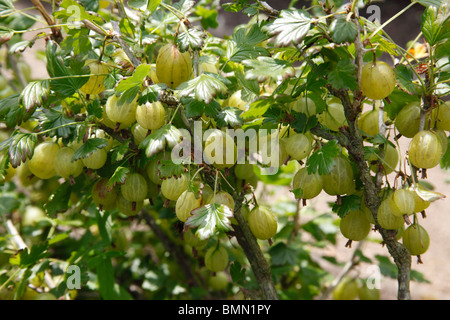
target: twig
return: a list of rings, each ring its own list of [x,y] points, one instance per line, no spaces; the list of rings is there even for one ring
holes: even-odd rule
[[[121,39],[122,33],[121,33],[119,25],[117,21],[111,21],[112,26],[115,34],[113,35],[113,39],[118,42],[124,51],[127,56],[130,60],[132,64],[135,68],[139,66],[140,62],[136,57],[127,44]]]
[[[28,249],[28,247],[18,232],[14,225],[10,219],[9,218],[6,222],[6,228],[8,232],[11,236],[11,239],[14,245],[17,249],[17,250],[21,250]],[[49,273],[46,270],[44,273],[44,280],[49,289],[51,289],[55,288],[55,284]]]
[[[61,28],[55,26],[55,22],[53,18],[46,10],[42,4],[40,0],[30,0],[37,9],[45,20],[50,28],[52,32],[52,39],[59,43],[61,42],[63,38],[61,32]]]

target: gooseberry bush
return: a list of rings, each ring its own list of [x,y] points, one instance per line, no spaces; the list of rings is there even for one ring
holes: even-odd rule
[[[32,0],[32,8],[20,8],[11,0],[1,0],[0,31],[1,54],[0,97],[1,250],[0,299],[316,299],[380,299],[380,292],[361,279],[349,278],[347,273],[337,280],[310,251],[317,250],[321,259],[337,264],[337,259],[320,250],[335,243],[339,234],[347,238],[346,248],[378,235],[387,257],[378,263],[390,263],[398,280],[398,299],[411,299],[409,280],[422,278],[411,270],[413,255],[421,263],[432,238],[421,224],[427,208],[446,196],[431,189],[426,170],[449,167],[448,134],[450,127],[450,102],[446,102],[449,93],[450,9],[447,1],[414,1],[382,25],[360,14],[371,1],[312,1],[310,7],[280,9],[263,1],[239,0],[220,4],[216,1],[106,0],[52,1],[50,6]],[[414,5],[423,8],[419,33],[403,49],[383,29]],[[218,27],[218,14],[224,10],[249,16],[247,24],[236,26],[231,34],[219,38],[210,32]],[[32,67],[23,54],[35,49],[46,66],[47,75],[31,76]],[[310,203],[324,194],[331,199],[329,212],[318,212]],[[357,247],[353,257],[372,263]]]

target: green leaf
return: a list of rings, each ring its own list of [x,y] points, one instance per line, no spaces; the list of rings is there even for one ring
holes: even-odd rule
[[[353,90],[357,88],[356,75],[356,67],[351,59],[343,59],[338,62],[331,70],[328,75],[329,83],[336,89],[349,89]]]
[[[178,164],[174,163],[170,160],[162,160],[161,159],[160,164],[158,171],[159,171],[159,175],[161,178],[165,178],[172,177],[172,176],[179,177],[184,173],[188,171],[186,167],[182,164]]]
[[[61,19],[65,22],[72,24],[76,26],[74,23],[78,23],[84,20],[88,20],[92,22],[96,22],[102,24],[103,22],[101,17],[96,15],[90,14],[86,11],[85,7],[79,4],[73,0],[65,0],[60,3],[59,7],[62,8],[54,13],[54,16],[59,19]]]
[[[14,30],[4,26],[0,26],[0,45],[4,44],[12,38],[14,34]]]
[[[437,8],[433,6],[429,6],[422,15],[421,26],[421,30],[424,36],[428,43],[432,46],[443,40],[450,38],[450,15],[442,16],[444,15],[439,16],[437,12]]]
[[[443,4],[443,0],[412,0],[426,7],[434,6],[434,7],[438,8]]]
[[[402,88],[403,88],[412,94],[416,94],[417,92],[413,82],[414,78],[414,74],[412,70],[405,65],[401,64],[397,64],[394,69],[394,71],[396,78],[400,84]]]
[[[127,176],[130,171],[130,169],[126,167],[118,166],[110,178],[107,184],[107,188],[110,189],[111,189],[117,184],[123,184],[125,181]]]
[[[269,52],[265,48],[244,43],[242,44],[238,44],[232,40],[228,40],[226,50],[226,57],[229,61],[236,62],[240,62],[247,59],[253,59],[260,56],[267,56]]]
[[[284,265],[295,265],[297,261],[296,260],[297,254],[298,254],[296,250],[292,248],[287,246],[285,243],[281,242],[274,246],[269,249],[269,253],[271,257],[271,261],[273,265],[279,266]]]
[[[20,95],[18,92],[17,94],[13,94],[6,97],[0,100],[0,120],[5,121],[8,128],[13,128],[17,125],[25,121],[30,117],[32,112],[28,112],[20,103]],[[34,111],[33,109],[29,111]]]
[[[201,16],[200,22],[203,28],[203,29],[207,30],[209,28],[217,28],[219,25],[217,21],[217,19],[218,11],[205,8],[205,7],[200,5],[196,7],[196,12],[195,12],[200,18]]]
[[[338,144],[336,140],[332,140],[318,149],[307,159],[306,164],[309,175],[310,174],[318,172],[321,175],[327,175],[331,170],[334,164],[334,158],[337,157],[340,151]]]
[[[88,81],[89,77],[79,77],[79,75],[88,75],[88,68],[84,68],[84,62],[79,57],[75,58],[71,58],[69,62],[70,68],[65,65],[61,56],[57,51],[57,44],[53,41],[47,41],[46,50],[47,66],[47,70],[51,78],[58,78],[50,81],[50,88],[55,91],[63,98],[71,96]]]
[[[75,152],[72,158],[72,162],[80,159],[85,158],[92,154],[92,153],[98,149],[100,149],[104,148],[108,145],[108,141],[106,139],[102,138],[92,138],[85,141]]]
[[[54,129],[48,134],[51,136],[55,136],[55,135],[59,137],[66,138],[70,137],[75,132],[76,124],[70,125],[69,124],[74,122],[67,118],[62,110],[61,106],[50,109],[44,113],[43,117],[40,120],[40,125],[41,131]]]
[[[21,203],[19,199],[9,196],[0,196],[0,216],[11,213],[12,212],[20,207]]]
[[[245,78],[249,80],[256,80],[261,83],[269,79],[276,81],[281,81],[291,77],[295,76],[295,70],[290,63],[285,61],[276,59],[269,57],[258,57],[257,59],[249,60],[245,60],[241,62],[245,65],[251,69],[246,72]]]
[[[292,123],[291,122],[291,126],[295,131],[299,133],[304,133],[313,128],[318,124],[318,120],[316,116],[307,117],[307,115],[303,113],[299,113],[294,111],[291,111],[291,115],[292,114],[294,119]]]
[[[150,71],[151,67],[149,64],[140,64],[135,70],[132,76],[124,79],[120,81],[116,88],[116,92],[119,94],[127,90],[133,89],[136,87],[140,88],[144,80],[148,75]]]
[[[264,28],[271,36],[276,36],[276,44],[279,46],[283,46],[296,45],[300,43],[307,34],[310,29],[312,19],[310,15],[307,11],[301,10],[291,11],[293,10],[281,10],[278,18]]]
[[[111,214],[108,212],[100,212],[98,209],[96,212],[96,219],[98,227],[98,229],[102,239],[105,246],[108,247],[111,245],[112,237],[112,227],[113,223],[112,221]]]
[[[89,101],[86,107],[86,110],[90,116],[94,116],[99,119],[102,119],[103,115],[103,109],[100,103],[99,99],[95,99]]]
[[[11,165],[15,168],[19,166],[21,162],[25,162],[27,158],[31,160],[37,140],[37,136],[34,134],[23,133],[19,133],[11,137],[10,145],[8,152],[10,159]]]
[[[240,117],[241,112],[242,114],[242,110],[238,108],[234,107],[226,107],[220,111],[217,115],[215,119],[218,126],[220,127],[224,127],[228,126],[233,127],[239,126],[243,124],[243,120]]]
[[[42,259],[46,258],[49,254],[47,250],[48,250],[48,243],[43,242],[45,243],[38,243],[33,245],[30,249],[26,248],[19,252],[19,256],[17,260],[15,260],[19,265],[22,268],[26,268],[34,265]]]
[[[228,232],[231,228],[231,224],[230,220],[233,216],[233,212],[230,208],[226,206],[221,204],[213,203],[201,207],[191,211],[191,215],[186,222],[186,226],[193,229],[198,228],[195,233],[201,240],[205,240],[211,237],[216,231],[223,232]]]
[[[42,81],[33,81],[27,84],[27,85],[22,91],[20,96],[21,102],[27,111],[33,110],[37,106],[41,106],[44,99],[46,99],[50,92],[49,87],[49,83],[46,79]]]
[[[69,181],[66,181],[58,187],[47,203],[45,203],[44,208],[47,214],[51,216],[56,216],[57,213],[66,211],[69,207],[69,203],[71,192],[71,186]]]
[[[339,205],[337,202],[333,205],[332,210],[334,212],[341,218],[342,218],[346,215],[351,211],[354,211],[360,209],[361,202],[361,198],[359,196],[355,195],[348,195],[346,196],[342,196],[341,198],[341,202]]]
[[[335,43],[343,43],[348,42],[352,43],[354,42],[357,35],[357,28],[355,24],[351,21],[347,21],[345,17],[339,17],[333,23],[331,28],[332,38]]]
[[[171,148],[172,148],[182,141],[182,133],[174,126],[170,124],[167,124],[162,127],[154,131],[143,140],[139,146],[139,148],[144,149],[147,157],[149,158],[163,150],[167,144]]]
[[[181,90],[180,97],[186,97],[192,94],[195,99],[204,102],[208,104],[219,94],[223,95],[227,93],[228,89],[226,85],[220,79],[215,76],[210,75],[205,73],[181,85],[179,89]]]
[[[182,104],[185,105],[185,109],[186,115],[188,118],[201,117],[207,104],[202,101],[199,101],[193,98],[189,97],[183,97],[181,100]]]
[[[164,84],[156,84],[148,86],[142,91],[142,92],[139,98],[138,99],[138,103],[140,104],[144,104],[148,102],[151,103],[159,100],[160,92],[160,91],[164,90],[167,86]]]
[[[235,283],[243,286],[245,284],[246,276],[246,269],[242,267],[242,265],[237,261],[233,261],[230,266],[230,272],[231,278],[234,284]]]
[[[185,52],[186,51],[190,48],[193,50],[201,50],[204,44],[204,38],[205,34],[201,31],[197,29],[193,28],[187,29],[186,27],[186,30],[179,34],[176,39],[177,46],[178,46],[181,52]]]
[[[408,103],[418,101],[418,97],[415,95],[411,95],[403,91],[396,88],[389,96],[390,103],[385,103],[384,109],[386,113],[390,119],[395,119],[396,116],[404,106],[406,106]]]
[[[446,152],[443,156],[440,163],[441,168],[446,169],[450,168],[450,137],[447,137],[447,147]]]
[[[128,152],[129,142],[130,141],[125,141],[127,142],[122,143],[116,147],[112,149],[111,160],[113,162],[121,161],[124,157],[127,152]]]
[[[257,118],[262,117],[269,108],[274,105],[275,101],[271,98],[262,98],[260,99],[255,101],[251,103],[247,111],[243,112],[240,116],[241,118],[245,120]]]

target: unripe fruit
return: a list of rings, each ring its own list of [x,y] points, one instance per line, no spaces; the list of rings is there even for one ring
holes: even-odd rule
[[[205,146],[204,151],[205,161],[210,164],[219,169],[227,168],[232,167],[235,163],[237,159],[237,148],[232,137],[224,132],[218,129],[210,129],[205,142]]]
[[[123,197],[127,200],[131,202],[137,202],[145,200],[147,197],[147,182],[145,178],[140,174],[135,172],[127,175],[125,182],[121,186],[121,193]]]
[[[58,144],[51,142],[44,142],[35,147],[34,153],[32,157],[28,163],[29,168],[33,175],[37,176],[41,179],[49,179],[56,175],[55,167],[54,163],[54,159],[57,152],[60,148]]]
[[[116,187],[109,189],[107,185],[109,180],[105,178],[102,178],[96,182],[93,187],[92,192],[92,199],[96,206],[103,210],[113,210],[116,206],[117,196],[117,192]]]
[[[139,213],[139,212],[142,208],[144,204],[144,201],[130,201],[124,198],[121,193],[119,193],[117,199],[116,205],[118,210],[122,213],[127,216],[133,216]]]
[[[431,202],[424,200],[419,196],[415,190],[412,187],[409,189],[413,195],[415,204],[414,208],[414,212],[421,212],[428,208],[430,206]]]
[[[25,161],[27,162],[21,164],[17,169],[16,173],[23,187],[29,186],[35,183],[39,180],[39,178],[33,175],[29,168],[28,161]]]
[[[343,105],[338,100],[334,99],[330,99],[330,101],[328,101],[328,105],[327,110],[318,115],[319,122],[323,124],[333,131],[339,131],[339,128],[345,126],[347,122],[346,119]]]
[[[416,224],[412,224],[404,231],[403,236],[403,245],[407,248],[411,255],[420,255],[424,253],[428,250],[430,242],[429,236],[426,230],[420,225]]]
[[[379,225],[383,228],[387,230],[395,230],[401,228],[404,224],[404,220],[402,216],[394,215],[391,210],[389,204],[389,198],[388,198],[384,200],[383,200],[380,205],[378,209],[377,218]]]
[[[167,44],[161,48],[158,54],[156,62],[156,75],[159,81],[166,84],[173,89],[177,88],[180,84],[190,79],[192,71],[192,62],[190,54],[188,51],[181,53],[176,45],[172,44]]]
[[[85,64],[89,67],[91,75],[88,80],[80,89],[81,93],[93,95],[99,94],[105,90],[104,82],[106,78],[109,71],[108,67],[104,64],[95,60],[90,60]]]
[[[205,185],[202,190],[202,193],[203,203],[209,204],[211,202],[214,195],[214,191],[209,185]]]
[[[421,111],[419,102],[411,102],[402,108],[395,118],[395,125],[399,133],[408,138],[412,138],[415,134],[419,132],[420,128],[420,115]]]
[[[360,210],[355,210],[350,212],[342,218],[340,220],[340,231],[344,237],[350,240],[356,241],[360,241],[366,238],[369,233],[371,229],[371,225],[365,216],[365,214]]]
[[[386,63],[381,61],[377,61],[376,63],[370,62],[364,65],[362,70],[361,83],[361,89],[364,95],[371,99],[378,100],[383,99],[390,95],[394,89],[396,83],[395,74],[392,68]]]
[[[150,181],[156,184],[160,185],[163,181],[160,176],[159,171],[163,160],[170,160],[170,153],[166,152],[161,152],[163,153],[158,153],[155,158],[150,161],[146,169],[146,172]]]
[[[252,164],[236,164],[234,168],[234,172],[237,178],[239,179],[246,180],[251,178],[255,175]]]
[[[396,148],[389,144],[386,144],[383,151],[383,154],[380,161],[385,174],[389,174],[394,171],[398,163],[399,159],[399,157],[398,152]],[[378,164],[376,163],[374,164],[370,164],[370,170],[373,172],[378,172],[379,168]],[[379,159],[376,155],[372,154],[369,158],[368,163],[374,162]]]
[[[83,165],[90,169],[94,169],[94,170],[102,168],[106,162],[107,158],[107,151],[103,148],[101,149],[97,149],[85,158],[82,158]]]
[[[229,283],[229,281],[228,277],[226,273],[222,271],[218,271],[214,276],[209,277],[208,281],[208,285],[209,285],[211,289],[218,291],[226,289]]]
[[[41,292],[43,293],[38,293],[34,298],[33,300],[57,300],[56,296],[51,293],[47,292]]]
[[[66,179],[71,177],[74,178],[80,175],[83,171],[84,166],[81,160],[72,161],[73,156],[75,152],[72,148],[68,147],[63,147],[57,151],[54,161],[55,169],[55,173]]]
[[[219,272],[225,270],[228,264],[229,255],[225,247],[219,246],[218,247],[214,246],[215,247],[212,247],[206,252],[204,260],[206,268],[211,271],[214,272]]]
[[[432,118],[436,120],[436,126],[439,130],[440,129],[447,131],[450,131],[450,102],[448,101],[433,110],[432,114]]]
[[[248,103],[241,98],[242,91],[241,90],[237,90],[239,91],[234,92],[231,96],[222,103],[222,107],[224,107],[224,108],[229,106],[231,107],[235,107],[244,111],[245,111]]]
[[[303,167],[298,170],[294,177],[292,182],[292,186],[293,190],[301,188],[302,190],[302,199],[310,199],[314,198],[319,195],[323,188],[323,184],[322,177],[317,173],[309,174],[306,167]]]
[[[190,212],[195,209],[200,207],[202,204],[202,197],[196,198],[196,197],[195,193],[191,191],[185,190],[179,197],[176,201],[175,208],[176,215],[179,220],[183,222],[186,222],[187,218],[190,216]]]
[[[302,160],[306,158],[310,154],[312,147],[311,142],[306,135],[298,133],[293,135],[292,135],[286,139],[286,144],[285,146],[287,154],[294,160]]]
[[[162,181],[161,186],[161,192],[164,197],[175,202],[188,187],[189,182],[187,176],[183,174],[179,177],[172,176]]]
[[[417,133],[413,138],[410,143],[408,152],[411,163],[418,168],[432,168],[438,165],[443,155],[443,149],[440,138],[435,132],[428,130],[424,130]]]
[[[183,239],[186,244],[197,249],[199,249],[203,248],[207,245],[208,241],[209,240],[202,240],[198,237],[195,234],[190,228],[187,228],[187,230],[183,232]]]
[[[415,208],[415,202],[413,194],[409,189],[398,189],[391,194],[389,198],[389,206],[392,213],[397,216],[401,217],[404,215],[408,215],[413,213]]]
[[[348,194],[353,192],[355,188],[355,182],[353,178],[353,171],[350,162],[343,156],[339,156],[335,158],[335,162],[331,170],[328,175],[322,176],[323,185],[323,189],[327,194],[332,195],[339,195]]]
[[[118,126],[117,124],[122,125],[125,127],[128,127],[136,121],[137,97],[130,103],[125,102],[119,106],[119,101],[120,97],[118,97],[114,94],[107,99],[105,110],[108,118],[114,123]]]
[[[374,287],[375,288],[370,288],[368,287],[366,282],[364,282],[359,289],[358,294],[359,299],[362,300],[380,300],[380,290]]]
[[[228,192],[224,191],[219,191],[210,199],[210,203],[213,203],[225,205],[233,211],[235,207],[234,199],[233,198]]]
[[[256,206],[258,207],[253,208],[250,213],[248,219],[248,223],[251,230],[254,236],[258,239],[263,240],[267,240],[273,237],[276,233],[278,228],[278,224],[277,219],[273,212],[269,208],[261,206]]]
[[[21,219],[21,225],[24,226],[34,226],[41,220],[47,217],[44,211],[39,207],[29,205],[31,206],[26,206],[25,211]]]
[[[131,131],[134,139],[134,141],[137,146],[146,138],[148,131],[148,130],[144,128],[140,125],[137,123],[135,123],[132,127]]]
[[[376,108],[374,109],[366,112],[362,114],[358,120],[358,125],[361,130],[365,133],[371,136],[376,136],[379,132],[379,110],[380,109]],[[388,118],[385,112],[384,115],[384,120],[382,120],[387,122]]]
[[[292,103],[291,109],[296,112],[304,113],[305,114],[309,117],[316,114],[317,113],[316,108],[316,106],[313,100],[308,97],[300,96],[296,101]]]
[[[332,295],[334,300],[353,300],[357,298],[359,292],[358,285],[355,279],[350,278],[346,277],[347,278],[342,279],[338,284],[333,290]]]
[[[161,102],[157,101],[152,103],[146,103],[138,106],[136,110],[136,120],[138,124],[144,128],[149,130],[153,130],[157,129],[161,127],[165,124],[166,111]]]

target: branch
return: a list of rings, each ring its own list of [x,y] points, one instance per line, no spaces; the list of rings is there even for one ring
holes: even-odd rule
[[[120,44],[125,53],[130,60],[132,64],[135,68],[139,66],[140,62],[134,54],[129,47],[121,38],[122,35],[120,29],[119,24],[115,21],[111,21],[112,26],[115,34],[113,35],[113,39]]]
[[[37,9],[45,20],[50,28],[51,28],[52,34],[52,39],[56,41],[58,43],[60,43],[63,39],[60,27],[55,27],[55,22],[53,18],[46,10],[42,4],[40,0],[30,0]]]
[[[188,282],[189,286],[201,287],[196,277],[192,271],[189,262],[189,258],[184,252],[183,248],[174,243],[164,232],[158,225],[155,220],[146,210],[142,209],[140,213],[142,217],[155,234],[161,241],[166,250],[174,257],[180,267],[183,271]]]
[[[261,289],[265,300],[278,300],[277,292],[273,282],[270,266],[263,254],[257,240],[252,233],[247,223],[240,213],[240,207],[241,209],[243,195],[235,200],[234,218],[237,220],[238,224],[233,226],[234,228],[236,239],[244,251],[250,263],[252,270]]]

